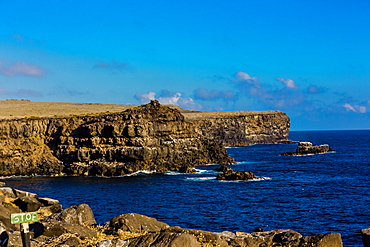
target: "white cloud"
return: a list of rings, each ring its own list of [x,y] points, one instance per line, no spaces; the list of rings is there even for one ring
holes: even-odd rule
[[[353,106],[347,103],[343,105],[344,109],[345,107],[347,111],[351,111],[356,112],[356,111],[353,107]]]
[[[364,106],[355,106],[357,107],[357,111],[361,113],[366,113],[367,112],[367,108]]]
[[[274,78],[276,79],[276,80],[281,82],[288,88],[297,89],[298,87],[292,79]]]
[[[194,110],[198,110],[202,107],[199,104],[195,103],[193,99],[189,97],[183,97],[181,93],[180,92],[174,93],[172,93],[166,90],[162,90],[159,97],[158,95],[157,97],[157,93],[153,92],[138,94],[137,93],[134,97],[142,103],[148,103],[152,100],[157,100],[162,104],[169,104],[176,105],[182,107],[186,109]]]
[[[365,113],[367,112],[367,108],[365,106],[357,105],[353,105],[353,106],[347,103],[343,105],[344,109],[345,107],[347,111],[351,111],[357,113]]]
[[[234,77],[237,79],[241,81],[245,81],[249,83],[256,84],[260,83],[258,82],[258,78],[256,77],[252,77],[248,74],[244,72],[240,71],[236,73],[235,72]]]
[[[144,93],[140,94],[140,93],[135,95],[135,98],[141,102],[139,103],[148,103],[152,100],[155,100],[155,97],[156,93],[154,92],[150,92],[148,93]]]
[[[44,75],[45,74],[45,70],[39,66],[37,65],[33,65],[18,61],[18,62],[13,63],[9,64],[5,64],[1,62],[0,63],[0,74],[7,76],[16,76],[20,75],[25,76],[33,76],[40,77]]]
[[[177,105],[179,100],[180,100],[182,95],[180,94],[182,93],[175,93],[171,96],[163,97],[159,97],[158,100],[161,104],[172,104]]]

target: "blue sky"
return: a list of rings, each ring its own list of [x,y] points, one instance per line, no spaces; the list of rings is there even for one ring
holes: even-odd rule
[[[291,119],[292,130],[343,129],[370,129],[370,0],[306,1],[275,1],[271,0],[253,1],[206,1],[202,0],[172,1],[127,1],[81,1],[50,1],[0,1],[0,99],[22,98],[43,102],[92,102],[122,104],[137,104],[156,99],[163,103],[173,103],[185,108],[203,111],[260,110],[280,110],[286,112]]]

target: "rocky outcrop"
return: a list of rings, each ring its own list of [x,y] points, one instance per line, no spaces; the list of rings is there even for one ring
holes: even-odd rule
[[[134,213],[128,213],[115,217],[103,226],[97,225],[91,208],[85,204],[74,206],[64,209],[56,200],[45,198],[40,198],[35,194],[6,187],[2,187],[0,191],[0,246],[10,246],[21,247],[22,243],[19,226],[10,224],[10,213],[25,212],[18,206],[14,202],[25,196],[33,198],[29,203],[33,204],[36,199],[41,205],[38,210],[40,221],[30,224],[31,236],[31,246],[36,247],[62,246],[67,247],[71,246],[78,247],[87,246],[110,247],[145,247],[149,246],[168,247],[194,247],[211,246],[234,247],[274,247],[279,246],[302,247],[342,247],[342,241],[339,233],[330,233],[311,236],[303,236],[299,233],[289,229],[284,229],[269,231],[264,231],[260,229],[256,232],[249,233],[243,232],[230,232],[226,231],[219,233],[183,228],[176,226],[170,226],[153,218]],[[50,205],[59,205],[59,209],[53,212],[49,210]]]
[[[299,142],[296,152],[288,152],[280,155],[283,156],[299,156],[303,155],[320,154],[331,152],[336,152],[330,148],[329,145],[326,144],[317,146],[312,146],[314,145],[310,142]]]
[[[23,175],[47,175],[54,176],[65,175],[88,176],[120,176],[142,170],[148,170],[162,172],[181,169],[186,172],[191,172],[195,166],[209,163],[232,164],[233,160],[227,153],[223,145],[247,145],[257,143],[270,143],[287,141],[289,129],[289,119],[286,114],[278,111],[256,112],[197,113],[184,111],[183,113],[176,109],[161,105],[157,101],[153,101],[149,104],[140,106],[118,113],[80,116],[57,118],[29,118],[6,120],[0,120],[0,176]]]
[[[226,166],[220,166],[215,169],[216,171],[220,171],[223,173],[216,176],[217,181],[218,180],[258,180],[262,180],[265,178],[256,176],[251,172],[246,172],[236,171]]]
[[[222,143],[207,138],[200,135],[195,124],[185,120],[183,115],[177,110],[160,105],[156,100],[149,104],[141,106],[118,113],[93,116],[85,116],[62,118],[43,118],[8,120],[0,121],[0,175],[4,176],[17,175],[41,175],[118,176],[135,172],[141,170],[150,170],[160,172],[172,170],[177,170],[181,167],[194,167],[201,164],[214,163],[228,164],[233,163],[233,159],[228,155]]]

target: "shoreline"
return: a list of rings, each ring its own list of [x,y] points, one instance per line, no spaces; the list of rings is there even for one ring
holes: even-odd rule
[[[0,205],[2,211],[7,210],[18,213],[28,211],[35,211],[39,213],[40,221],[29,225],[32,231],[31,240],[32,246],[93,246],[102,247],[106,246],[115,247],[124,246],[129,247],[166,246],[191,247],[215,246],[232,247],[240,246],[241,243],[250,243],[254,242],[269,247],[283,244],[293,245],[299,247],[311,246],[330,247],[342,247],[341,235],[337,233],[330,233],[304,237],[299,233],[289,229],[266,231],[260,228],[251,233],[241,232],[231,232],[225,231],[219,233],[171,226],[154,218],[134,213],[127,213],[114,217],[107,223],[103,225],[96,224],[94,213],[87,204],[82,204],[63,209],[58,200],[47,198],[39,198],[37,194],[11,188],[1,183],[0,194],[4,198]],[[10,225],[0,212],[0,222],[3,228],[1,236],[6,235],[10,245],[19,245],[21,241],[19,230],[16,225]]]

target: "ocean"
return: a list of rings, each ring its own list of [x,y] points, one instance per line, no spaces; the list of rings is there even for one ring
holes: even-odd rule
[[[228,153],[239,163],[230,166],[235,170],[252,172],[256,175],[267,179],[255,181],[221,181],[215,180],[217,164],[197,167],[198,174],[182,174],[175,172],[160,174],[145,172],[118,178],[84,177],[36,177],[32,178],[18,177],[2,179],[10,186],[36,193],[41,197],[48,197],[58,199],[64,208],[83,203],[89,204],[99,223],[103,223],[120,214],[135,212],[153,217],[170,225],[216,232],[227,231],[252,232],[256,226],[265,230],[284,229],[292,229],[306,236],[338,231],[342,236],[344,246],[363,247],[360,233],[361,229],[370,228],[370,130],[354,130],[352,131],[291,131],[289,139],[296,141],[311,141],[314,145],[329,144],[337,153],[290,157],[277,155],[290,151],[294,152],[298,144],[261,144],[243,147],[228,147]]]

